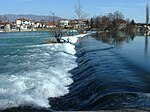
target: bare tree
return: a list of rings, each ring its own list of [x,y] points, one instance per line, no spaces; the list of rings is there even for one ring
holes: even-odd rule
[[[87,17],[87,15],[82,9],[82,7],[80,1],[78,1],[78,5],[75,6],[75,13],[78,19],[80,20]]]
[[[100,27],[100,23],[101,17],[95,17],[95,26],[98,30]]]
[[[109,25],[110,21],[109,17],[105,16],[103,16],[101,21],[102,25],[102,27],[106,27],[105,28]]]
[[[115,11],[114,14],[114,18],[115,20],[120,19],[124,19],[124,17],[122,13],[118,11]]]
[[[109,18],[110,22],[114,21],[114,17],[113,13],[108,13],[107,17]]]
[[[78,3],[75,7],[75,12],[76,16],[78,19],[79,20],[78,23],[79,27],[78,25],[78,33],[83,33],[84,29],[84,26],[82,22],[82,19],[84,19],[88,16],[87,15],[82,9],[82,7],[80,1],[78,1]]]

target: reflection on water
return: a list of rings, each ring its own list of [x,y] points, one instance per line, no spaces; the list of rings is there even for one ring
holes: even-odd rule
[[[93,37],[97,39],[98,40],[102,41],[103,43],[107,43],[113,45],[117,46],[116,47],[121,45],[125,43],[129,43],[129,42],[134,40],[135,36],[134,34],[129,34],[122,32],[114,32],[110,33],[96,33]]]
[[[145,39],[145,55],[147,58],[148,52],[148,36],[146,34]]]
[[[147,32],[147,34],[127,34],[123,32],[114,32],[112,33],[98,33],[93,36],[95,38],[98,40],[103,41],[101,42],[106,43],[110,45],[114,46],[119,50],[117,51],[133,63],[149,71],[150,65],[150,47],[149,40],[150,42],[150,37]]]

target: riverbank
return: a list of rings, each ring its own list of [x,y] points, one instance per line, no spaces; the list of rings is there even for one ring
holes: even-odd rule
[[[29,29],[21,30],[15,29],[13,30],[7,30],[9,31],[4,30],[0,30],[0,32],[4,32],[2,33],[7,32],[27,32],[34,31],[38,31],[35,29]]]
[[[55,28],[37,28],[35,29],[24,29],[20,30],[18,29],[14,29],[8,30],[0,29],[0,32],[22,32],[35,31],[55,31],[53,30],[58,31],[64,31],[77,32],[77,30],[72,29],[68,29],[60,28],[62,29],[58,28],[53,29]]]

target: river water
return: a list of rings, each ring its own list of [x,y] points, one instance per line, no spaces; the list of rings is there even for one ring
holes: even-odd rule
[[[31,109],[46,109],[47,111],[51,110],[90,110],[113,109],[135,108],[142,109],[150,107],[150,44],[149,45],[150,37],[148,36],[131,36],[125,35],[118,37],[110,35],[95,35],[92,37],[91,35],[85,36],[78,36],[78,43],[76,44],[65,43],[61,44],[43,44],[44,40],[54,37],[47,32],[25,32],[23,33],[0,33],[0,104],[0,108],[1,110],[13,107],[27,106],[34,107]],[[76,36],[71,38],[77,38]]]

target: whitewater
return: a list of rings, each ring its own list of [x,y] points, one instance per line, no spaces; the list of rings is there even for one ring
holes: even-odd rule
[[[52,98],[59,97],[65,95],[69,93],[69,85],[73,83],[72,75],[69,71],[76,67],[77,67],[76,59],[75,52],[76,54],[75,48],[75,44],[80,36],[82,37],[86,35],[80,35],[69,37],[62,37],[65,39],[69,38],[70,43],[45,44],[41,44],[41,39],[42,41],[46,38],[49,38],[49,34],[46,32],[33,32],[29,33],[6,33],[8,34],[0,33],[0,53],[1,51],[0,58],[0,80],[1,78],[0,85],[0,110],[3,110],[9,108],[23,106],[30,106],[38,108],[50,108],[49,102],[48,98]]]

